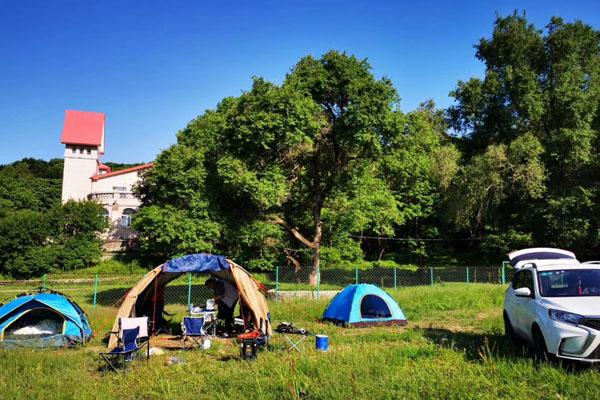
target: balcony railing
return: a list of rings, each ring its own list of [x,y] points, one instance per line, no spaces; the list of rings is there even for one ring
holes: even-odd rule
[[[110,201],[122,199],[136,199],[135,195],[130,192],[95,192],[97,193],[92,193],[88,195],[89,200]]]

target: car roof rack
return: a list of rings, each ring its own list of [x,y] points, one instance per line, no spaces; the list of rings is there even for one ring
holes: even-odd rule
[[[600,265],[600,260],[591,260],[593,261],[588,261],[581,263],[584,264],[595,264]]]

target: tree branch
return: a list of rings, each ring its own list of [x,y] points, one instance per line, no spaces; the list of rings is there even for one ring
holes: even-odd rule
[[[316,243],[310,241],[303,236],[298,230],[298,229],[287,224],[283,219],[278,216],[272,217],[272,222],[276,223],[286,229],[289,233],[306,246],[311,249],[313,249],[316,247]]]

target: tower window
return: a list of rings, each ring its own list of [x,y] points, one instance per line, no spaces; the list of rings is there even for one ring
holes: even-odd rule
[[[91,155],[91,149],[88,148],[87,150],[87,154],[90,155]]]

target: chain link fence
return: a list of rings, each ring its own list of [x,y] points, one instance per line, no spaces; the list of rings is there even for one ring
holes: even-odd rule
[[[404,268],[392,268],[376,267],[368,269],[323,269],[312,272],[308,269],[296,270],[292,267],[279,267],[274,271],[266,273],[256,273],[252,275],[265,285],[273,298],[277,301],[281,292],[302,291],[314,292],[314,298],[319,298],[322,292],[333,293],[350,284],[363,283],[371,283],[387,289],[395,289],[413,286],[433,286],[445,283],[480,283],[503,284],[512,280],[513,270],[504,262],[501,266],[436,267]],[[47,276],[31,280],[12,280],[0,282],[0,302],[6,302],[22,293],[42,288],[67,294],[84,308],[101,306],[108,307],[117,307],[129,289],[140,280],[141,275],[104,275],[100,272],[94,276],[88,276],[64,278],[59,275]],[[203,285],[207,277],[190,274],[183,274],[168,285],[165,290],[165,304],[204,304],[212,295],[211,291]]]

